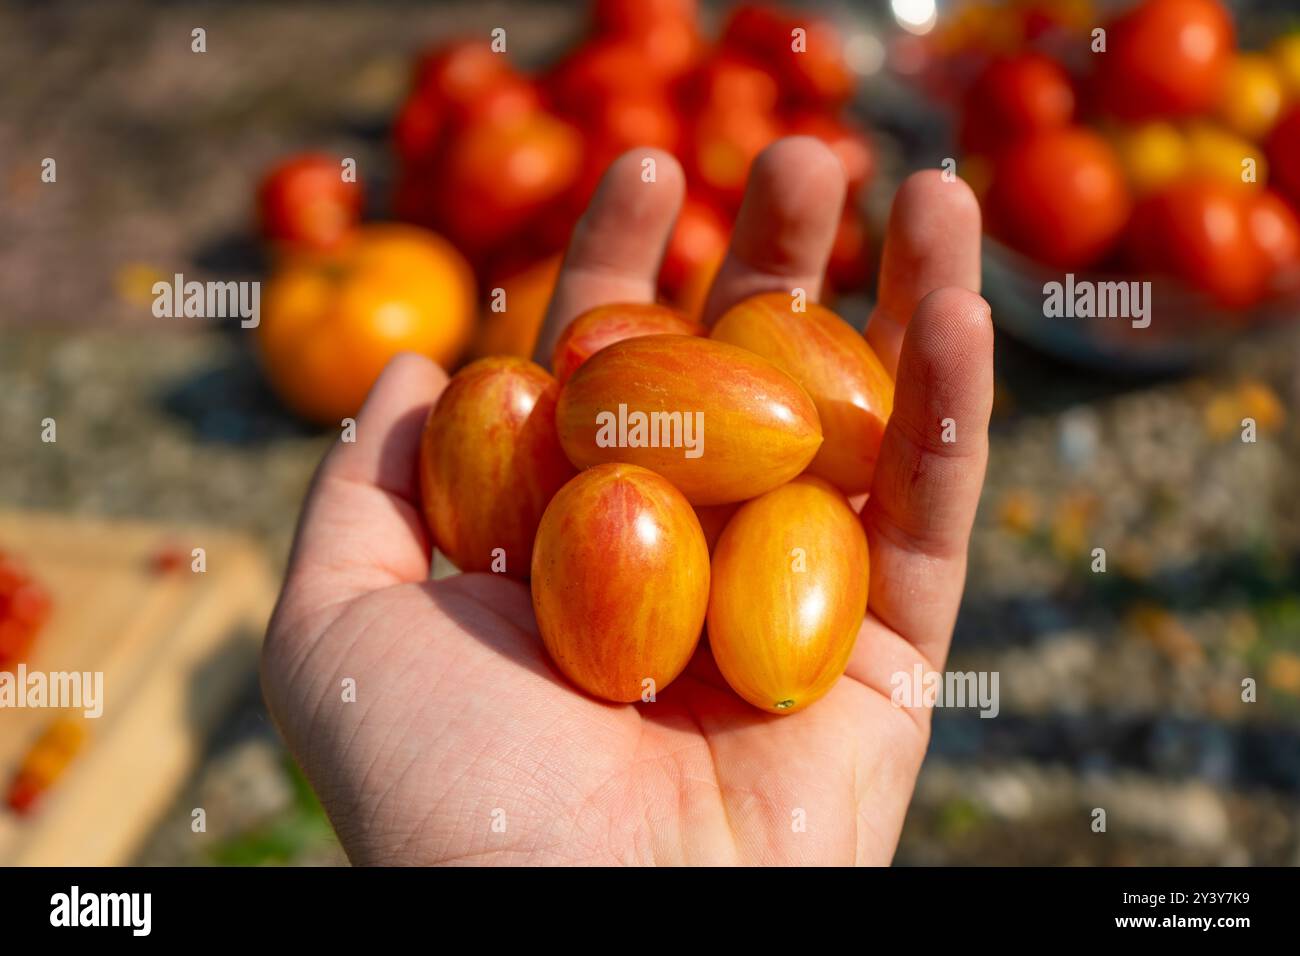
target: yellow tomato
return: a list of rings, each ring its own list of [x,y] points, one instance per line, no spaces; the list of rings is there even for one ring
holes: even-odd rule
[[[1249,139],[1257,140],[1267,134],[1275,124],[1283,106],[1285,98],[1282,78],[1274,60],[1261,53],[1245,53],[1237,56],[1229,68],[1220,95],[1217,111],[1218,118],[1229,128]]]
[[[1115,145],[1132,189],[1139,195],[1153,191],[1172,181],[1182,174],[1188,164],[1188,145],[1179,130],[1170,123],[1156,121],[1124,129],[1115,136]]]
[[[1300,31],[1295,31],[1276,40],[1270,52],[1286,93],[1291,99],[1300,99]]]
[[[1200,122],[1190,124],[1186,130],[1189,162],[1188,171],[1206,174],[1221,180],[1239,183],[1252,181],[1245,178],[1248,167],[1248,160],[1255,164],[1253,182],[1267,183],[1267,162],[1262,148],[1215,124]]]

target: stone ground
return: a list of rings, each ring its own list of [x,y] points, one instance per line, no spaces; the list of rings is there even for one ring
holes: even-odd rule
[[[998,400],[988,481],[972,545],[969,582],[949,669],[998,672],[1000,714],[983,720],[972,711],[938,711],[933,742],[898,854],[899,863],[1300,864],[1300,498],[1297,481],[1300,326],[1243,339],[1199,371],[1160,379],[1122,379],[1053,363],[1003,335],[998,340]],[[294,423],[263,388],[244,332],[152,319],[147,291],[155,275],[255,277],[263,267],[249,237],[249,194],[260,170],[279,153],[311,144],[357,156],[372,185],[385,181],[383,133],[412,51],[442,34],[508,24],[522,60],[544,56],[576,31],[576,19],[547,4],[107,4],[17,4],[0,8],[0,154],[5,157],[0,214],[0,503],[76,512],[214,521],[251,531],[282,562],[303,488],[329,437]],[[246,693],[211,744],[208,756],[140,856],[140,863],[342,862],[336,843],[269,726],[251,673]],[[41,186],[32,173],[45,155],[58,158],[59,183]],[[61,423],[58,446],[41,445],[36,422],[51,415]],[[208,807],[209,834],[189,833],[189,807]],[[189,54],[189,30],[208,29],[207,58]],[[1258,442],[1242,443],[1239,422],[1248,415],[1259,422]],[[1107,809],[1107,833],[1090,830],[1094,807]],[[1257,681],[1258,702],[1241,702],[1242,679]],[[1095,547],[1106,548],[1106,574],[1091,572]]]

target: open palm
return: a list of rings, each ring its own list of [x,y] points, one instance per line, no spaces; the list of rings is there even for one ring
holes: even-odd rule
[[[866,333],[887,367],[899,375],[896,402],[864,515],[871,551],[870,607],[845,676],[820,703],[790,716],[762,714],[729,691],[704,643],[686,672],[649,703],[613,706],[583,695],[554,670],[541,646],[527,585],[493,574],[465,574],[430,582],[430,543],[420,518],[416,460],[422,421],[447,380],[437,366],[417,356],[401,356],[383,373],[358,419],[356,442],[337,445],[322,464],[304,509],[284,588],[266,640],[262,677],[272,713],[326,808],[350,857],[356,863],[887,863],[892,857],[928,739],[929,713],[892,705],[890,675],[943,666],[964,578],[966,546],[984,472],[992,391],[992,335],[986,306],[977,294],[979,214],[967,187],[926,172],[908,179],[896,197],[884,253],[879,302]],[[793,138],[776,143],[756,161],[729,254],[710,293],[706,321],[748,294],[799,287],[816,296],[843,203],[844,175],[835,157],[815,139]],[[683,196],[682,172],[667,154],[639,149],[615,162],[574,235],[537,350],[544,357],[567,321],[598,303],[652,300],[660,256]],[[646,157],[656,160],[655,182],[641,181]]]

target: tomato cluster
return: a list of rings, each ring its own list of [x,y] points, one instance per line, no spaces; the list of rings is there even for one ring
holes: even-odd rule
[[[25,659],[38,633],[48,617],[52,607],[51,596],[15,558],[0,551],[0,670],[9,669]]]
[[[398,216],[446,235],[472,262],[484,288],[522,286],[532,302],[546,301],[536,290],[552,272],[544,264],[560,251],[611,161],[630,148],[647,145],[674,153],[681,161],[688,178],[688,198],[665,255],[660,281],[663,298],[689,313],[698,312],[709,282],[724,253],[751,162],[762,149],[782,135],[803,133],[823,138],[845,162],[851,193],[828,277],[836,288],[858,287],[866,281],[867,229],[856,199],[875,171],[876,153],[866,133],[843,114],[854,83],[836,29],[827,22],[760,4],[742,5],[729,14],[717,43],[707,42],[699,26],[695,0],[595,0],[586,37],[534,77],[523,74],[487,37],[444,44],[423,55],[392,132],[400,170],[394,204]],[[525,312],[513,305],[504,312],[485,312],[476,354],[530,355],[542,310]]]
[[[1232,18],[1219,0],[1140,0],[1103,25],[1104,34],[1086,21],[1052,24],[987,54],[960,96],[959,136],[968,173],[981,196],[990,232],[1014,248],[1053,269],[1127,271],[1172,277],[1227,308],[1245,310],[1271,297],[1294,292],[1300,283],[1300,34],[1282,38],[1267,52],[1239,52]],[[1070,59],[1087,65],[1071,71],[1041,48],[1090,53]]]
[[[793,713],[823,696],[844,671],[866,609],[868,581],[868,540],[847,498],[868,489],[893,399],[893,381],[862,336],[829,309],[770,292],[738,303],[708,332],[680,311],[661,305],[611,304],[575,319],[555,346],[551,374],[522,358],[501,355],[474,361],[455,375],[425,422],[420,455],[424,514],[434,542],[462,571],[490,571],[530,580],[540,635],[558,670],[595,697],[623,703],[651,698],[679,675],[695,653],[707,618],[709,645],[724,678],[748,702],[772,713]]]

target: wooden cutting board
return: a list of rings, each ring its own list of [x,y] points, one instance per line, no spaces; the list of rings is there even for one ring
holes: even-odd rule
[[[26,662],[29,671],[103,671],[103,715],[89,720],[81,712],[36,708],[0,708],[0,793],[7,790],[26,754],[55,720],[82,720],[86,735],[77,755],[47,793],[24,815],[0,805],[0,865],[118,865],[127,863],[168,806],[200,756],[206,738],[232,700],[255,674],[258,648],[275,598],[276,581],[259,546],[248,537],[217,529],[102,520],[40,513],[0,511],[0,548],[14,555],[51,593],[55,605]],[[192,549],[204,548],[205,572],[192,570]]]

